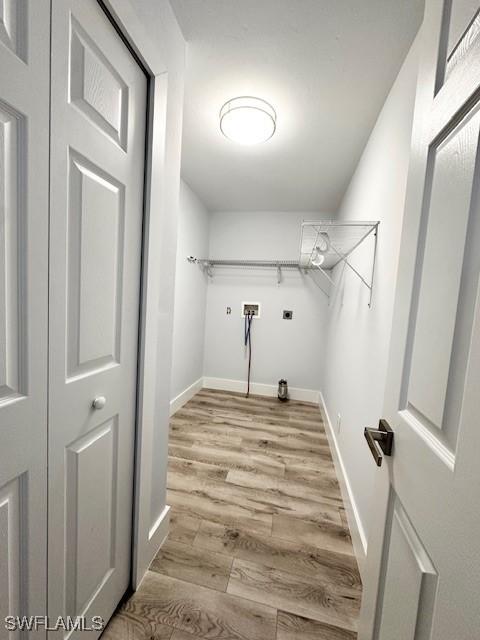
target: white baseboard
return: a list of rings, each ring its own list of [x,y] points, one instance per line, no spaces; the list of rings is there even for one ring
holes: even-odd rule
[[[329,442],[336,471],[339,481],[353,544],[360,572],[363,578],[365,565],[367,549],[367,538],[361,521],[356,503],[348,476],[339,448],[337,438],[330,419],[322,393],[320,392],[319,406],[326,426],[326,431]]]
[[[143,554],[141,566],[143,567],[142,571],[136,575],[135,571],[132,576],[132,588],[136,591],[140,586],[147,573],[147,571],[152,561],[168,537],[170,522],[170,505],[165,505],[160,514],[149,530],[148,539],[141,549],[134,549],[134,554],[140,552]]]
[[[204,379],[205,378],[201,377],[191,385],[170,401],[170,416],[171,416],[190,400],[204,385]]]
[[[166,505],[158,518],[151,528],[149,532],[149,541],[155,536],[157,536],[157,540],[160,541],[158,548],[162,546],[167,536],[168,536],[170,520],[170,506]]]
[[[207,388],[241,393],[245,393],[247,384],[245,381],[208,377],[204,377],[203,382],[203,387]],[[289,395],[290,399],[318,404],[320,396],[320,392],[315,390],[289,387]],[[278,389],[277,385],[271,385],[260,383],[250,382],[250,393],[256,395],[276,397]]]

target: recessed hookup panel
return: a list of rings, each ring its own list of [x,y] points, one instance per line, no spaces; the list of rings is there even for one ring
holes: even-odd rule
[[[241,311],[241,317],[246,317],[244,316],[250,315],[259,318],[261,315],[261,304],[258,302],[242,302]]]

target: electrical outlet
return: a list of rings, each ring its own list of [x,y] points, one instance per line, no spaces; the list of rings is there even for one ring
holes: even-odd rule
[[[293,311],[291,310],[283,310],[283,319],[289,320],[293,319]]]
[[[341,429],[341,415],[339,412],[337,415],[337,421],[336,428],[337,434],[339,434]]]
[[[231,307],[227,306],[226,309],[226,313],[227,315],[231,315]]]

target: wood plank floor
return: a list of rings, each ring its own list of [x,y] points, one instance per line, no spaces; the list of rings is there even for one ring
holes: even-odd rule
[[[121,606],[102,637],[109,640],[354,640],[361,598],[361,582],[344,513],[340,491],[320,413],[315,405],[293,401],[281,403],[276,399],[202,390],[171,418],[167,502],[171,507],[171,522],[169,538],[155,558],[139,590]]]

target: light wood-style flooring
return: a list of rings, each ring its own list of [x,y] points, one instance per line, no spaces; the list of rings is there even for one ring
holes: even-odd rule
[[[361,597],[361,583],[321,414],[315,405],[293,401],[281,404],[277,399],[206,390],[202,390],[171,418],[167,502],[171,507],[171,524],[169,537],[153,562],[139,590],[122,605],[102,637],[108,640],[354,640]]]

